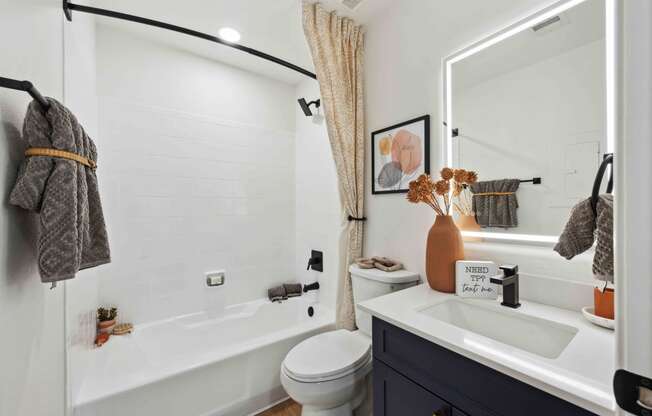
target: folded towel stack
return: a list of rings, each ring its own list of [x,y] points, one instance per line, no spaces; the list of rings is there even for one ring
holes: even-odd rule
[[[283,286],[285,290],[288,297],[294,297],[301,296],[302,294],[302,285],[299,283],[294,283],[290,284],[284,284]]]
[[[299,283],[288,283],[268,289],[268,297],[270,301],[275,302],[279,302],[283,300],[286,300],[291,297],[297,297],[302,295],[302,285]]]
[[[361,268],[366,269],[370,269],[374,268],[388,272],[395,271],[403,269],[403,266],[401,262],[384,257],[375,256],[370,258],[359,258],[355,260],[356,264]]]
[[[279,302],[283,300],[287,299],[287,293],[284,286],[282,285],[280,286],[279,286],[268,289],[268,297],[270,301],[274,302],[278,301]]]

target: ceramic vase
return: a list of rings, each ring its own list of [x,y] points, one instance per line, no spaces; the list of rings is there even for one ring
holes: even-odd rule
[[[461,215],[457,217],[456,224],[460,230],[466,231],[470,231],[477,232],[482,230],[479,224],[478,224],[474,215]],[[463,241],[468,241],[479,242],[483,239],[479,237],[473,237],[465,236]]]
[[[448,293],[454,293],[456,288],[455,285],[455,267],[456,261],[464,259],[464,248],[461,234],[452,217],[438,215],[428,234],[426,253],[426,273],[428,282],[431,288],[437,291]]]

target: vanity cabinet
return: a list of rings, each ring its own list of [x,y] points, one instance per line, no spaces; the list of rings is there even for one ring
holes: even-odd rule
[[[373,321],[374,389],[374,416],[534,416],[589,416],[595,414],[460,355],[420,337],[374,317]]]

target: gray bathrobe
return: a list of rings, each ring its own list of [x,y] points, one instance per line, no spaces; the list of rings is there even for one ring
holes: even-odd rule
[[[53,282],[73,278],[79,270],[110,262],[110,251],[99,194],[96,174],[94,170],[72,160],[42,156],[33,156],[25,159],[20,168],[17,179],[9,199],[11,204],[39,213],[38,268],[43,282]],[[23,137],[29,147],[51,148],[72,152],[97,162],[96,147],[72,113],[64,106],[52,98],[47,98],[50,106],[46,113],[36,101],[30,103],[24,120]]]
[[[478,182],[470,185],[471,190],[474,195],[472,202],[472,208],[475,213],[477,223],[484,228],[489,227],[512,228],[518,226],[518,219],[517,215],[518,201],[515,193],[518,189],[520,185],[520,179],[503,179],[497,180]],[[494,193],[512,193],[508,195],[476,195],[474,194]]]

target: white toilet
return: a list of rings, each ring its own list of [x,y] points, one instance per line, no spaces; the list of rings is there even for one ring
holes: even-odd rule
[[[282,364],[281,373],[281,382],[289,396],[303,406],[302,416],[350,416],[366,400],[372,367],[371,344],[371,316],[356,307],[356,323],[359,331],[336,330],[317,335],[303,341],[290,350]],[[419,280],[418,274],[403,270],[392,272],[386,272],[376,269],[361,269],[354,264],[349,268],[352,278],[354,303],[357,303],[415,285]]]

